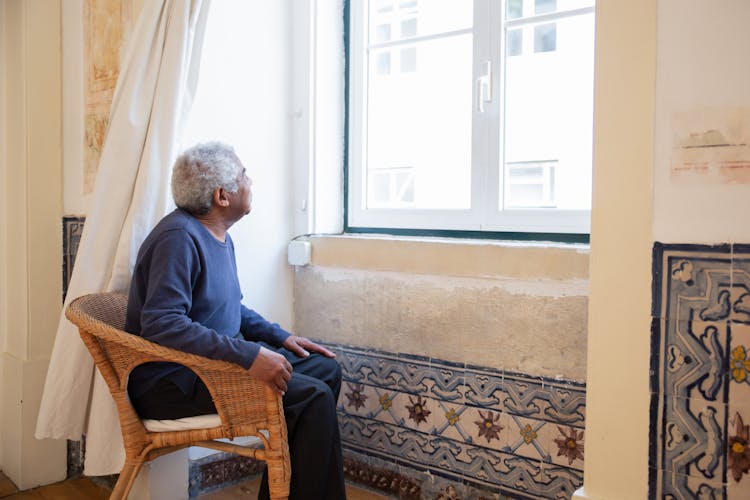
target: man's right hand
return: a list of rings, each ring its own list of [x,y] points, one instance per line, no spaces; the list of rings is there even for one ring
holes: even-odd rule
[[[248,370],[251,376],[268,384],[282,395],[287,391],[287,382],[291,379],[292,373],[292,366],[285,357],[262,346],[256,358]]]

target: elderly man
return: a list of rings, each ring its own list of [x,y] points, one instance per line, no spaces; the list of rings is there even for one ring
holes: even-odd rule
[[[247,369],[250,375],[269,384],[282,394],[288,431],[292,467],[291,498],[328,500],[345,497],[340,441],[335,407],[341,384],[341,372],[332,352],[309,340],[289,333],[244,306],[237,274],[233,241],[226,230],[251,211],[251,183],[241,162],[232,148],[220,143],[206,143],[189,148],[177,159],[172,172],[172,192],[177,209],[162,219],[142,244],[137,259],[130,288],[125,330],[154,342],[187,352],[239,364]],[[193,372],[179,365],[168,363],[150,363],[136,368],[130,378],[128,390],[134,406],[142,418],[169,419],[216,412],[207,388]],[[268,497],[267,477],[264,473],[260,497]]]

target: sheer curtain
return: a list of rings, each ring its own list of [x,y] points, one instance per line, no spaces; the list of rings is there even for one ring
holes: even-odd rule
[[[110,122],[102,153],[94,192],[67,295],[67,301],[88,293],[127,289],[138,248],[150,230],[170,208],[171,200],[168,194],[169,172],[178,150],[181,127],[189,111],[196,85],[202,44],[210,0],[149,0],[144,5],[124,56],[110,114]],[[84,474],[99,475],[119,472],[124,462],[124,453],[115,406],[103,380],[97,371],[74,326],[61,315],[44,389],[36,430],[36,438],[77,439],[87,434]]]

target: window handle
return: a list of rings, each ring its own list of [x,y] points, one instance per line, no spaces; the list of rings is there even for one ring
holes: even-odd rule
[[[482,113],[485,111],[484,107],[485,103],[489,103],[492,102],[492,61],[482,61],[480,75],[476,80],[476,108],[477,112]]]

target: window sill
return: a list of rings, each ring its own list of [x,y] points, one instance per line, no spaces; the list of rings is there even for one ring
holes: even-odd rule
[[[535,242],[516,242],[489,240],[474,240],[432,237],[409,237],[405,236],[344,234],[340,235],[318,235],[301,237],[297,240],[310,241],[312,248],[311,266],[333,267],[422,274],[470,277],[497,277],[529,279],[574,280],[588,280],[590,245]]]

